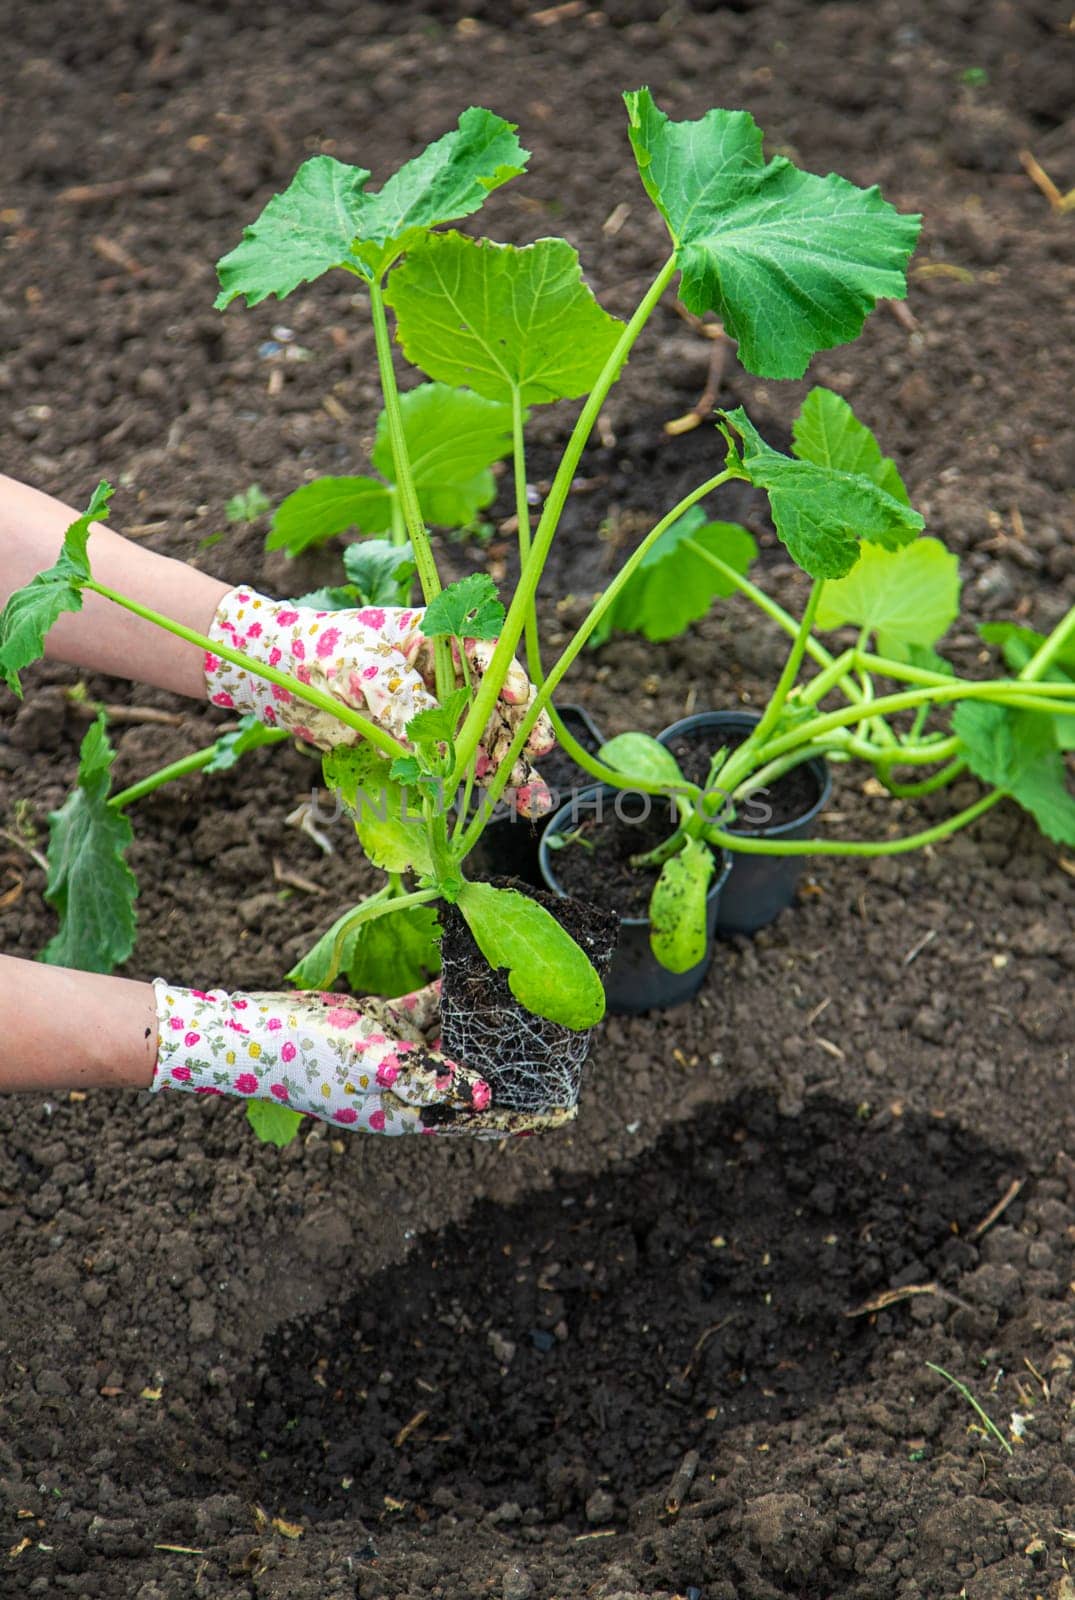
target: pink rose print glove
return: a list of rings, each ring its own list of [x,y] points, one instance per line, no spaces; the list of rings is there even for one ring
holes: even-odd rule
[[[435,1048],[439,1026],[439,983],[392,1001],[362,1000],[326,993],[234,993],[186,989],[154,981],[158,1024],[158,1057],[151,1089],[271,1100],[345,1128],[393,1136],[410,1133],[451,1134],[495,1138],[559,1125],[574,1116],[574,1109],[536,1115],[502,1111],[492,1105],[489,1085],[475,1072],[445,1058]]]
[[[291,675],[367,715],[406,744],[406,725],[417,712],[436,706],[433,644],[418,629],[424,610],[373,606],[362,609],[326,612],[268,598],[247,587],[237,587],[223,596],[208,636]],[[254,713],[261,722],[288,730],[322,749],[359,741],[360,735],[321,710],[295,700],[291,693],[210,653],[204,658],[208,695],[212,704]],[[536,693],[520,665],[513,661],[479,749],[478,781],[498,765]],[[542,712],[509,779],[516,808],[523,816],[540,815],[551,805],[550,792],[529,764],[551,750],[556,742],[548,717]],[[492,656],[493,644],[469,639],[464,646],[473,681],[484,673]]]

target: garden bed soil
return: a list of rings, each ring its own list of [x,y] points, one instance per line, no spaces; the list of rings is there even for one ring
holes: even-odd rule
[[[752,834],[791,824],[808,813],[818,802],[820,790],[815,776],[805,764],[792,769],[764,787],[765,819],[754,817],[749,803],[742,806],[734,819],[734,831],[746,834]],[[716,751],[715,735],[707,729],[692,733],[679,734],[667,744],[687,781],[702,786],[706,786],[712,758]],[[731,755],[745,742],[749,731],[738,732],[730,730],[720,733],[719,744]],[[713,791],[721,793],[719,774]]]
[[[813,860],[796,910],[754,939],[722,947],[695,1004],[651,1019],[612,1018],[596,1040],[577,1122],[557,1136],[492,1144],[347,1138],[318,1123],[282,1152],[254,1144],[238,1103],[100,1092],[0,1101],[0,1595],[139,1600],[609,1600],[615,1595],[730,1600],[1070,1600],[1075,1498],[1073,863],[1005,804],[943,849],[876,863]],[[213,262],[308,153],[323,149],[386,174],[479,98],[522,124],[533,173],[492,197],[484,226],[500,239],[566,232],[608,308],[628,315],[667,249],[629,160],[618,92],[646,79],[673,115],[749,105],[775,149],[883,190],[926,217],[907,312],[878,309],[859,344],[819,356],[804,383],[769,384],[728,366],[720,391],[779,446],[811,381],[845,393],[894,457],[931,529],[960,553],[970,622],[1010,616],[1047,628],[1075,596],[1068,328],[1074,231],[1024,172],[1021,149],[1071,187],[1069,18],[1048,0],[585,4],[312,3],[246,13],[197,0],[9,7],[0,130],[6,296],[0,331],[7,470],[81,503],[101,475],[118,484],[114,521],[147,545],[282,595],[335,577],[335,556],[265,557],[263,525],[227,527],[226,500],[256,480],[274,502],[314,471],[366,471],[377,401],[371,333],[342,278],[250,312],[213,313]],[[141,929],[129,976],[271,988],[322,928],[375,881],[344,826],[327,824],[332,856],[284,820],[319,781],[316,762],[279,749],[153,797],[134,816]],[[589,596],[658,513],[720,464],[712,430],[663,432],[702,392],[710,351],[667,300],[635,354],[584,462],[540,603],[550,651],[577,625]],[[608,733],[660,727],[707,704],[760,706],[787,650],[783,635],[733,600],[668,645],[619,638],[581,660],[570,684]],[[74,774],[86,714],[66,696],[79,674],[50,664],[27,673],[27,701],[0,700],[0,932],[5,950],[32,957],[54,931],[36,855]],[[89,696],[166,723],[113,720],[119,784],[207,742],[218,714],[91,676]],[[973,782],[915,805],[879,800],[847,771],[818,827],[831,837],[906,831],[974,798]],[[765,584],[792,608],[806,597],[752,490],[732,485],[711,514],[745,521],[759,539]],[[511,577],[510,495],[500,494],[492,543],[448,546],[448,566]],[[540,491],[573,412],[541,412],[529,469]],[[966,671],[982,659],[974,626],[962,623],[945,646]],[[955,1390],[927,1362],[963,1381],[1012,1451]]]

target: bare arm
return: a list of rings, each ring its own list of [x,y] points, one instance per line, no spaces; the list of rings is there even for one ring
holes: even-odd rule
[[[207,698],[201,651],[96,595],[86,594],[82,612],[62,615],[47,637],[47,656],[91,670],[120,676],[200,700]],[[95,579],[198,632],[207,633],[215,612],[230,586],[179,562],[143,549],[102,525],[94,523],[88,548]],[[57,559],[66,530],[79,514],[61,501],[0,474],[0,604]]]
[[[3,1020],[3,1045],[0,1051],[0,1091],[52,1091],[96,1087],[149,1088],[158,1052],[158,1028],[154,992],[150,984],[70,970],[0,955],[0,1016]]]

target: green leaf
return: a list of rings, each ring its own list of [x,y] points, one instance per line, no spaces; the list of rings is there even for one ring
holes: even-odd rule
[[[475,573],[448,586],[426,607],[419,629],[428,638],[449,636],[485,640],[496,639],[503,625],[505,613],[492,578],[486,573]]]
[[[785,456],[765,444],[741,408],[719,414],[742,439],[742,466],[753,485],[766,488],[777,533],[797,564],[813,578],[840,578],[852,569],[860,555],[860,539],[894,550],[914,539],[923,527],[923,518],[865,477]]]
[[[37,574],[29,584],[11,594],[0,616],[0,669],[9,688],[21,699],[22,693],[19,672],[43,656],[47,634],[62,613],[82,610],[81,588],[90,577],[87,546],[91,524],[108,516],[107,506],[114,489],[106,482],[101,480],[94,491],[86,511],[67,528],[60,556],[53,567]]]
[[[718,558],[736,572],[744,575],[757,554],[757,545],[747,530],[737,524],[708,521],[700,506],[691,507],[656,541],[611,605],[591,637],[591,645],[601,645],[615,630],[640,633],[653,642],[670,640],[707,613],[714,599],[734,593],[734,584],[706,561],[704,556],[688,547],[688,541]]]
[[[471,107],[459,117],[457,129],[443,136],[389,179],[378,195],[370,196],[362,217],[362,239],[381,248],[361,250],[367,268],[382,274],[401,253],[413,247],[429,228],[470,215],[481,207],[489,193],[523,172],[530,155],[515,138],[516,127],[486,109]]]
[[[809,392],[793,425],[793,453],[800,459],[867,478],[902,504],[910,505],[909,497],[895,462],[884,456],[873,433],[857,418],[848,402],[833,391],[819,386]]]
[[[284,549],[292,558],[310,546],[322,543],[331,537],[354,528],[364,533],[386,532],[392,526],[392,490],[371,476],[325,476],[294,491],[283,500],[273,516],[271,530],[266,541],[266,550]]]
[[[510,402],[517,393],[525,406],[581,396],[593,387],[624,326],[600,307],[582,279],[577,252],[563,239],[543,239],[523,248],[470,238],[455,232],[426,236],[389,279],[385,297],[396,313],[398,337],[407,359],[441,382],[467,387],[490,399]]]
[[[47,963],[107,974],[130,955],[134,945],[136,881],[123,856],[134,835],[126,814],[108,805],[114,753],[107,736],[103,713],[89,728],[81,744],[77,785],[59,810],[49,815],[50,835],[45,899],[60,916],[60,928],[40,956]]]
[[[435,910],[429,906],[392,908],[392,892],[386,887],[356,907],[349,907],[317,941],[313,947],[287,975],[289,981],[303,989],[325,989],[343,972],[352,990],[393,998],[414,990],[440,971],[439,928]],[[381,915],[348,927],[357,911],[376,903],[386,906]]]
[[[451,528],[467,526],[481,508],[494,498],[497,484],[488,468],[512,450],[512,407],[471,392],[437,383],[419,385],[400,396],[403,430],[423,518],[429,524]],[[395,468],[386,415],[380,413],[372,459],[376,469],[394,484]]]
[[[985,642],[1000,646],[1007,667],[1012,674],[1018,675],[1045,642],[1047,636],[1024,626],[1005,621],[980,625],[977,632]],[[1070,641],[1059,652],[1043,673],[1042,682],[1075,683],[1075,642]],[[1075,750],[1075,714],[1063,714],[1058,712],[1054,719],[1057,743],[1061,750]]]
[[[921,218],[898,214],[875,187],[863,191],[835,174],[821,177],[799,171],[783,156],[764,163],[761,131],[746,111],[711,110],[698,122],[670,122],[645,88],[626,94],[630,137],[644,186],[668,225],[681,274],[680,299],[697,315],[713,309],[739,344],[739,358],[748,371],[771,378],[800,378],[813,354],[856,338],[878,298],[902,298],[906,292],[905,268],[918,236]]]
[[[410,582],[416,568],[410,541],[399,544],[377,538],[350,544],[343,553],[343,565],[350,585],[357,589],[361,605],[388,605],[400,602],[402,587]]]
[[[449,528],[466,527],[495,496],[496,484],[489,467],[512,450],[512,407],[442,384],[429,382],[400,395],[403,430],[424,522]],[[290,557],[352,528],[368,534],[389,531],[396,492],[395,464],[385,411],[379,414],[372,462],[388,483],[371,476],[323,477],[293,492],[277,507],[265,548],[285,550]]]
[[[1046,640],[1047,636],[1022,625],[1002,621],[980,625],[978,632],[983,640],[1001,647],[1006,664],[1013,673],[1019,673]],[[1075,640],[1069,639],[1052,660],[1042,681],[1068,681],[1075,677]],[[1055,680],[1049,678],[1052,673],[1058,674]]]
[[[465,687],[461,687],[448,694],[441,704],[418,713],[407,722],[405,731],[409,740],[417,744],[429,742],[451,742],[454,738],[460,718],[470,699],[470,691]]]
[[[639,779],[659,783],[682,784],[686,781],[671,751],[650,736],[640,732],[629,732],[617,736],[603,744],[598,752],[599,759],[622,773]]]
[[[369,171],[342,163],[330,156],[320,154],[302,164],[287,189],[270,200],[255,222],[244,229],[241,242],[216,263],[221,287],[214,305],[221,310],[241,295],[251,308],[272,295],[282,300],[303,282],[312,282],[333,267],[354,264],[352,244],[358,234]]]
[[[226,504],[225,513],[227,521],[232,524],[253,521],[270,508],[270,501],[257,483],[250,485],[243,491],[230,498]]]
[[[396,757],[392,762],[389,771],[389,775],[392,780],[404,786],[413,786],[419,783],[423,775],[423,770],[417,758],[412,756]]]
[[[303,1119],[301,1114],[274,1100],[247,1100],[246,1111],[248,1122],[259,1140],[283,1148],[290,1144],[297,1136]]]
[[[652,892],[649,909],[651,947],[661,965],[675,973],[687,972],[704,958],[708,942],[706,911],[706,895],[715,867],[713,851],[699,839],[688,839],[680,851],[665,862]]]
[[[829,630],[850,623],[876,634],[879,652],[899,661],[907,645],[933,646],[958,615],[960,591],[957,558],[936,538],[922,537],[894,552],[871,544],[863,547],[858,561],[847,576],[827,583],[822,590],[816,618],[818,628]]]
[[[274,737],[275,730],[258,721],[254,714],[250,713],[241,718],[238,727],[223,734],[215,741],[213,756],[204,770],[208,775],[230,770],[242,756],[253,750],[276,741]]]
[[[440,972],[439,925],[435,909],[427,904],[389,912],[358,927],[348,943],[343,964],[352,991],[393,998],[414,991]]]
[[[983,781],[1007,792],[1033,815],[1041,831],[1058,843],[1075,844],[1075,799],[1067,788],[1065,759],[1056,742],[1056,718],[1046,713],[1031,712],[977,701],[966,701],[957,706],[953,719],[953,729],[962,741],[968,766]]]
[[[337,791],[353,816],[355,829],[364,852],[374,865],[387,872],[432,871],[422,816],[408,811],[406,795],[392,776],[392,763],[380,756],[366,744],[337,746],[325,753],[322,764],[325,780],[330,789]]]
[[[510,992],[529,1011],[576,1031],[593,1027],[604,1016],[605,998],[602,982],[586,954],[545,908],[524,894],[482,882],[464,882],[458,897],[458,906],[488,964],[495,969],[507,969]]]
[[[523,171],[528,155],[517,143],[514,127],[489,111],[471,107],[460,116],[457,129],[443,136],[389,179],[378,194],[365,192],[371,173],[321,154],[302,164],[287,190],[273,197],[254,224],[244,230],[242,241],[217,264],[222,289],[215,303],[221,310],[239,295],[252,307],[273,294],[282,299],[302,283],[312,281],[334,267],[347,267],[368,279],[380,276],[397,256],[416,242],[428,228],[469,215],[480,207],[488,193]]]

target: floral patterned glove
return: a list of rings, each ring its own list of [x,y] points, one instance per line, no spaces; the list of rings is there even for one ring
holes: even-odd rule
[[[222,597],[208,636],[291,675],[373,718],[381,727],[406,744],[405,726],[417,712],[436,706],[433,644],[419,630],[423,609],[379,607],[328,612],[268,598],[247,587],[237,587]],[[210,702],[254,714],[264,723],[285,728],[322,749],[357,741],[361,736],[326,713],[294,699],[290,692],[208,653],[204,666]],[[478,780],[499,764],[536,693],[519,664],[513,661],[479,748]],[[549,718],[542,712],[510,777],[516,809],[524,816],[541,814],[550,808],[551,795],[529,763],[552,750],[555,740]],[[464,646],[473,681],[481,677],[490,662],[493,644],[469,639]]]
[[[350,999],[327,993],[229,993],[178,988],[159,978],[155,983],[159,1046],[152,1091],[185,1090],[199,1094],[268,1099],[344,1127],[392,1136],[408,1133],[465,1134],[494,1138],[560,1125],[574,1117],[574,1108],[537,1115],[497,1110],[484,1078],[438,1054],[439,983],[393,1001]]]

